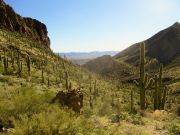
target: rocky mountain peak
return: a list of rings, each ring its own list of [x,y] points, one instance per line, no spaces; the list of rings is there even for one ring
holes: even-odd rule
[[[179,22],[175,22],[173,26],[177,26],[180,27],[180,23]]]
[[[28,18],[22,17],[13,10],[13,8],[8,5],[2,0],[0,0],[0,26],[10,30],[13,31],[15,31],[24,34],[29,37],[42,42],[46,48],[50,49],[50,40],[48,36],[48,32],[45,24],[44,24],[37,20],[30,18]]]

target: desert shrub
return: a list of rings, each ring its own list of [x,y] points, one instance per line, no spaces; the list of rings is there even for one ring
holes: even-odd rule
[[[14,89],[16,90],[11,90],[4,92],[0,93],[0,120],[4,123],[8,123],[6,122],[10,120],[8,119],[14,118],[18,119],[20,115],[24,115],[25,114],[29,116],[30,116],[41,111],[47,103],[47,97],[45,93],[41,94],[36,93],[34,89],[32,88],[28,88],[24,87],[26,88]]]
[[[72,111],[66,108],[62,108],[58,105],[60,104],[49,104],[49,103],[52,98],[52,93],[47,91],[38,91],[32,87],[33,88],[21,87],[23,88],[8,91],[0,93],[0,120],[6,128],[7,127],[11,127],[10,124],[12,124],[15,131],[15,134],[20,135],[58,135],[62,134],[69,135],[84,134],[88,135],[97,134],[101,135],[105,134],[103,130],[94,127],[93,123],[87,118],[82,117],[84,116],[79,116]]]
[[[106,96],[106,97],[103,101],[98,104],[97,108],[97,112],[99,116],[111,115],[112,113],[112,111],[111,100],[109,96]]]
[[[122,118],[118,115],[117,114],[113,114],[110,118],[112,123],[119,123],[121,119]]]
[[[93,114],[93,110],[88,108],[89,109],[85,109],[83,112],[84,117],[85,115],[85,118],[90,118]]]
[[[130,120],[131,117],[130,116],[128,112],[121,112],[120,115],[121,119],[124,120]]]
[[[143,125],[144,123],[141,116],[139,115],[141,114],[135,114],[137,115],[132,115],[131,118],[131,122],[136,125]]]
[[[87,120],[80,117],[77,117],[74,113],[74,112],[68,110],[64,110],[60,108],[56,105],[51,105],[53,106],[47,106],[47,108],[41,112],[37,114],[33,114],[30,118],[26,115],[21,115],[20,119],[16,120],[14,120],[15,129],[17,134],[20,135],[25,135],[23,134],[30,135],[62,135],[68,135],[85,134],[90,135],[94,133],[95,134],[104,134],[104,132],[99,129],[94,128],[91,122]]]
[[[144,123],[140,114],[130,114],[127,112],[121,112],[120,117],[122,120],[125,120],[132,123],[136,125],[143,125]]]
[[[176,123],[172,123],[168,125],[168,128],[169,132],[173,134],[174,135],[179,135],[180,133],[180,124]]]

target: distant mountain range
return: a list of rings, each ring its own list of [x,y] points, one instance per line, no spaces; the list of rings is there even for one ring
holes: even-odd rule
[[[113,56],[117,54],[119,52],[117,51],[93,51],[91,52],[71,52],[63,53],[59,53],[60,56],[64,57],[64,56],[68,59],[72,60],[76,60],[81,59],[79,60],[86,59],[92,59],[103,56],[104,55],[108,55]]]
[[[117,51],[95,51],[91,52],[74,52],[62,53],[58,53],[61,57],[65,57],[69,60],[76,64],[82,65],[86,63],[91,60],[96,58],[99,57],[106,55],[114,56],[115,55],[119,52]]]

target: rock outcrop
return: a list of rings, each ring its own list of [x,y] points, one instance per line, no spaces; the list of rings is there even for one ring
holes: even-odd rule
[[[45,47],[50,49],[50,40],[48,36],[48,32],[45,24],[42,23],[37,20],[29,18],[22,17],[16,13],[13,9],[13,8],[8,5],[2,0],[0,0],[0,26],[8,29],[12,31],[20,32],[21,33],[43,43]]]
[[[74,111],[78,113],[82,112],[81,111],[82,106],[83,108],[83,95],[81,91],[77,89],[78,90],[74,89],[73,90],[69,90],[68,92],[59,91],[56,96],[52,99],[52,103],[54,103],[57,99],[62,106],[67,106],[73,110]]]

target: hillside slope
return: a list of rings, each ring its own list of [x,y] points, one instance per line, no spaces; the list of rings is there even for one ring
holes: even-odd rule
[[[133,88],[134,92],[134,103],[137,111],[139,110],[138,103],[138,89],[133,85],[129,85],[116,83],[116,81],[106,80],[99,76],[91,73],[59,57],[43,48],[43,46],[35,41],[29,39],[21,34],[3,29],[0,29],[0,54],[1,58],[0,73],[0,124],[8,128],[8,132],[3,134],[12,135],[36,134],[41,135],[48,134],[46,135],[59,134],[85,134],[89,135],[93,134],[98,135],[104,135],[113,134],[124,135],[129,134],[140,135],[147,134],[152,135],[157,134],[162,135],[165,133],[178,132],[178,130],[174,130],[174,126],[177,127],[180,120],[174,113],[162,113],[157,117],[154,113],[150,113],[147,117],[142,117],[139,113],[132,115],[130,113],[130,92]],[[72,88],[82,87],[82,91],[84,94],[83,108],[84,112],[81,116],[76,114],[66,107],[62,107],[58,104],[50,104],[52,98],[56,95],[57,91],[66,91],[65,87],[66,81],[65,73],[68,72],[69,76],[69,80],[72,84]],[[176,108],[175,103],[178,104],[178,94],[175,98],[174,95],[168,98],[167,109],[175,113]],[[20,60],[22,63],[21,77],[18,72],[17,53],[18,51],[20,54]],[[30,76],[28,73],[26,59],[28,55],[31,60],[31,67]],[[8,58],[8,66],[7,71],[5,70],[4,63],[5,58]],[[173,84],[171,87],[175,90],[179,87]],[[160,126],[160,130],[156,130],[156,126]],[[42,81],[42,70],[43,74],[44,81]],[[14,67],[13,64],[13,58],[15,58]],[[122,120],[121,124],[118,123]]]
[[[116,78],[117,80],[117,78],[129,76],[134,74],[134,72],[133,67],[129,66],[129,65],[122,62],[117,61],[112,57],[108,55],[104,55],[106,56],[99,57],[95,59],[90,61],[83,65],[86,68],[90,71],[93,72],[100,74],[104,76],[107,76],[111,78],[112,80],[112,78]]]
[[[98,115],[106,115],[107,112],[112,114],[113,110],[108,110],[105,114],[103,108],[106,102],[107,107],[111,108],[110,99],[113,92],[118,90],[115,83],[113,83],[87,71],[78,66],[73,65],[72,63],[59,57],[49,50],[46,49],[43,44],[29,38],[28,38],[20,33],[14,32],[4,29],[0,29],[0,88],[0,126],[3,126],[8,129],[8,135],[17,134],[17,135],[32,134],[44,135],[45,134],[50,135],[55,134],[88,134],[106,134],[105,130],[99,128],[100,124],[95,124],[98,118]],[[82,116],[75,113],[67,107],[61,107],[60,104],[51,104],[51,100],[54,98],[58,91],[67,91],[66,86],[66,73],[68,73],[68,81],[73,89],[81,88],[82,93],[84,94],[83,99],[83,108],[84,112]],[[126,93],[123,92],[118,92],[119,98]],[[29,71],[27,61],[30,58],[30,73]],[[90,108],[90,102],[93,102],[93,109]],[[93,87],[90,93],[90,85]],[[94,95],[94,94],[98,89],[98,94]]]
[[[146,45],[146,56],[150,58],[150,59],[154,58],[158,60],[158,62],[165,64],[163,65],[167,65],[169,64],[175,59],[180,56],[180,23],[177,22],[168,28],[159,32],[150,38],[144,41]],[[125,62],[137,65],[138,64],[139,56],[139,43],[137,43],[124,50],[118,54],[114,56],[115,59],[119,59],[125,61]]]

